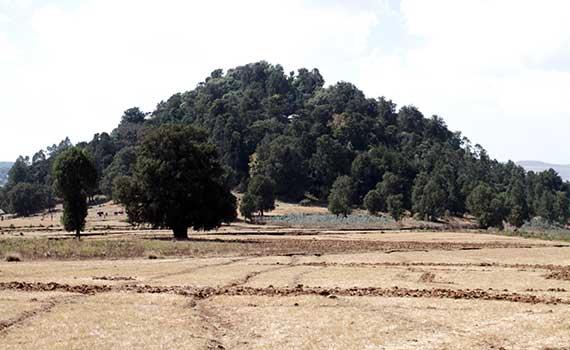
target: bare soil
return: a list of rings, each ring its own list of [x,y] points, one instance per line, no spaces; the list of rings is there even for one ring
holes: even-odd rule
[[[570,244],[471,232],[355,231],[323,230],[235,224],[211,233],[192,233],[190,242],[172,242],[170,232],[133,228],[115,216],[103,224],[90,212],[90,232],[79,243],[57,228],[38,227],[41,217],[3,221],[0,239],[0,255],[19,254],[21,261],[0,261],[0,348],[5,349],[148,349],[171,348],[198,349],[569,349],[570,343]],[[116,207],[102,207],[112,213]]]

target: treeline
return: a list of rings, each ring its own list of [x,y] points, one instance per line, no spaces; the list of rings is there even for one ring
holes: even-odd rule
[[[97,168],[98,184],[94,192],[113,196],[114,182],[119,176],[132,176],[138,148],[147,133],[164,124],[190,124],[206,131],[209,141],[216,146],[224,172],[223,184],[245,192],[251,179],[257,176],[269,179],[276,197],[285,201],[326,202],[334,213],[345,216],[355,207],[367,208],[371,213],[388,212],[398,219],[408,212],[420,219],[437,220],[447,216],[475,215],[481,227],[501,227],[505,221],[518,227],[531,217],[539,216],[549,221],[566,224],[570,215],[570,186],[552,170],[540,173],[527,172],[512,162],[502,163],[492,159],[480,145],[474,145],[460,133],[450,131],[441,117],[436,116],[426,117],[414,106],[398,107],[387,98],[368,98],[352,84],[343,81],[326,88],[320,71],[303,69],[286,74],[281,66],[260,62],[235,68],[228,71],[216,70],[193,90],[176,94],[158,104],[153,112],[145,113],[136,108],[127,109],[115,131],[95,135],[91,141],[77,144],[91,156]],[[20,184],[29,184],[50,194],[51,182],[51,161],[56,153],[69,146],[68,140],[28,158],[19,158],[11,171],[2,195],[4,206],[16,211],[17,198],[23,191]],[[53,205],[50,195],[46,195],[45,206]],[[249,197],[247,205],[254,211],[253,200]]]

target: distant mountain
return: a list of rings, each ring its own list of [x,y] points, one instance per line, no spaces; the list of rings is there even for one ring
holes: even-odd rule
[[[547,163],[539,161],[521,161],[516,163],[521,166],[526,169],[524,170],[530,171],[539,172],[547,170],[551,168],[555,170],[565,181],[570,181],[570,164],[566,165],[554,164]]]
[[[8,173],[13,163],[11,162],[0,162],[0,187],[4,185],[6,182],[8,177]]]

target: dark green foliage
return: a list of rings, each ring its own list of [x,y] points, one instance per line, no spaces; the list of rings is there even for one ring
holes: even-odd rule
[[[236,200],[221,180],[224,171],[219,163],[215,146],[207,142],[206,134],[202,131],[190,126],[167,124],[149,133],[139,147],[134,173],[132,177],[121,177],[114,181],[118,200],[125,205],[131,223],[150,223],[154,227],[172,229],[176,239],[187,239],[187,231],[190,226],[196,230],[210,230],[218,227],[224,222],[232,222],[236,216]]]
[[[521,227],[529,218],[529,212],[526,195],[524,187],[524,184],[520,178],[516,178],[512,180],[509,190],[507,194],[506,208],[509,212],[508,214],[507,221],[512,225],[516,227]]]
[[[544,191],[539,197],[536,210],[536,214],[546,220],[552,222],[556,220],[556,214],[554,205],[556,197],[552,192],[548,191]]]
[[[145,124],[145,117],[147,114],[143,112],[136,106],[125,111],[117,128],[110,134],[118,150],[128,146],[134,146],[143,138],[148,128]]]
[[[476,187],[474,189],[467,199],[467,207],[472,214],[476,217],[480,227],[485,229],[491,227],[503,228],[503,222],[505,218],[504,200],[495,190],[485,183],[481,183]]]
[[[32,181],[31,175],[29,167],[29,158],[20,156],[12,166],[8,173],[8,181],[6,187],[8,189],[20,183],[28,183]]]
[[[356,156],[351,166],[351,176],[355,182],[355,198],[357,203],[362,203],[365,195],[367,195],[371,189],[373,189],[381,178],[381,170],[376,163],[372,155],[367,151]]]
[[[64,213],[62,220],[64,227],[66,231],[75,231],[78,238],[85,225],[85,219],[87,215],[87,196],[95,188],[97,181],[97,169],[84,150],[74,147],[65,151],[57,157],[54,163],[53,172],[55,180],[55,187],[59,195],[63,199],[64,209]]]
[[[252,220],[253,218],[254,213],[257,211],[256,206],[256,200],[253,195],[249,193],[245,193],[243,197],[242,198],[240,205],[240,212],[243,217],[247,220]]]
[[[128,176],[132,175],[132,171],[136,160],[136,147],[129,146],[124,148],[115,155],[110,165],[104,171],[100,184],[100,188],[103,194],[107,195],[109,197],[113,197],[113,184],[115,179],[122,176]]]
[[[49,189],[42,185],[26,183],[18,183],[9,190],[6,194],[6,204],[10,211],[21,216],[28,216],[48,207],[49,203],[48,199],[49,197],[48,193]]]
[[[303,198],[306,189],[307,177],[305,163],[302,153],[299,148],[295,144],[295,140],[289,137],[279,136],[268,144],[260,143],[255,154],[255,166],[252,170],[252,164],[250,163],[250,175],[262,174],[273,180],[275,184],[275,194],[280,198],[284,200],[297,201]]]
[[[379,193],[382,199],[382,203],[381,210],[384,211],[388,210],[388,199],[390,196],[401,195],[398,199],[402,201],[401,205],[404,205],[403,201],[404,199],[403,192],[404,194],[404,184],[401,178],[397,175],[391,172],[386,172],[383,177],[381,182],[377,183],[376,189]]]
[[[333,214],[338,215],[336,216],[342,215],[346,217],[352,212],[352,208],[354,192],[354,185],[352,179],[348,176],[340,176],[335,180],[329,195],[328,200],[328,210]]]
[[[389,195],[386,199],[386,203],[387,209],[390,214],[394,220],[399,221],[400,221],[404,214],[404,203],[403,199],[404,199],[402,194],[392,194],[394,195]]]
[[[116,152],[117,147],[113,139],[106,133],[99,134],[95,134],[91,142],[90,142],[84,147],[89,154],[94,163],[98,173],[99,177],[102,177],[103,172],[109,165],[111,163]]]
[[[1,186],[0,188],[0,210],[5,211],[3,212],[8,212],[8,202],[6,192]]]
[[[256,175],[249,181],[247,192],[246,191],[247,196],[252,198],[254,203],[254,211],[259,212],[260,215],[263,216],[265,212],[275,209],[275,183],[268,177],[261,175]]]
[[[371,190],[365,195],[363,202],[364,208],[367,209],[370,214],[375,215],[381,211],[385,208],[385,204],[384,200],[382,196],[378,190]]]
[[[420,173],[414,183],[412,196],[413,212],[418,215],[421,219],[436,220],[444,214],[445,210],[446,193],[445,193],[443,180],[437,176],[430,176],[425,173]]]
[[[317,138],[316,151],[309,161],[310,175],[314,186],[313,190],[320,198],[326,198],[333,182],[340,176],[348,173],[351,165],[351,158],[350,151],[328,135]]]
[[[554,210],[556,216],[555,220],[561,224],[566,225],[570,217],[570,200],[568,197],[568,193],[560,191],[557,191],[555,195]]]

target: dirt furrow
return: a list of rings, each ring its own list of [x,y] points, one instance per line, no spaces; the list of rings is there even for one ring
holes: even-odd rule
[[[66,297],[52,298],[48,300],[38,308],[33,310],[23,312],[19,315],[13,318],[6,320],[0,322],[0,336],[6,332],[10,328],[23,323],[28,320],[41,314],[44,314],[52,311],[56,307],[63,304],[71,302],[76,300],[81,295],[77,295],[72,297]]]
[[[570,272],[570,266],[563,265],[543,264],[515,264],[493,263],[489,263],[485,262],[481,263],[447,263],[425,262],[390,262],[368,263],[346,263],[324,262],[309,262],[305,263],[299,263],[292,266],[335,267],[360,267],[364,268],[387,267],[413,267],[417,266],[434,267],[494,267],[520,269],[539,269],[553,271]]]
[[[223,262],[219,263],[196,266],[180,271],[171,273],[166,273],[154,276],[149,279],[149,281],[154,281],[160,279],[165,278],[182,275],[190,273],[195,272],[202,269],[213,267],[227,266],[238,262],[246,260],[251,259],[250,257],[244,257],[242,258],[238,258]]]
[[[226,287],[155,286],[141,285],[112,286],[108,285],[79,285],[75,286],[63,284],[51,283],[2,282],[0,286],[0,290],[43,291],[61,291],[85,294],[91,294],[115,291],[117,292],[152,293],[169,293],[192,297],[198,300],[219,296],[259,296],[276,297],[314,295],[319,295],[325,297],[352,296],[389,297],[397,297],[453,299],[488,300],[506,301],[519,303],[540,304],[559,304],[570,305],[570,300],[558,298],[516,293],[505,290],[500,291],[476,289],[446,289],[438,288],[434,289],[386,288],[373,287],[363,288],[335,288],[305,287],[301,285],[293,288],[256,288],[240,286]]]

